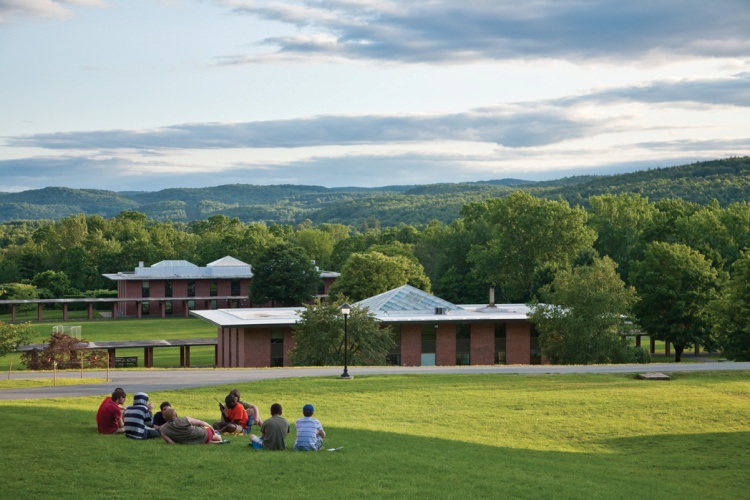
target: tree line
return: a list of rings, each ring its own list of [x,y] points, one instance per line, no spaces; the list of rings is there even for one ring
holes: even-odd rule
[[[59,297],[115,287],[101,274],[132,270],[140,260],[150,264],[165,260],[187,260],[202,266],[229,254],[254,266],[253,300],[268,299],[278,305],[298,304],[317,282],[311,268],[342,272],[332,291],[355,301],[407,283],[431,292],[453,303],[486,303],[489,286],[495,286],[497,302],[533,304],[543,349],[558,362],[581,362],[570,358],[564,345],[573,332],[582,336],[577,352],[598,353],[582,361],[593,362],[616,359],[617,339],[635,324],[654,336],[673,343],[678,360],[683,350],[698,343],[710,349],[719,349],[734,359],[744,359],[750,354],[750,306],[750,205],[742,201],[723,206],[715,200],[704,205],[672,197],[654,201],[638,194],[608,194],[589,197],[586,207],[534,196],[522,190],[501,198],[492,198],[463,205],[459,217],[449,223],[434,221],[418,227],[411,225],[354,227],[335,223],[315,224],[310,220],[294,225],[247,223],[220,214],[188,223],[149,220],[143,213],[127,210],[112,218],[79,214],[56,221],[0,224],[0,292],[3,298]],[[295,281],[288,276],[278,279],[285,262],[310,278],[301,292],[290,293],[283,284]]]

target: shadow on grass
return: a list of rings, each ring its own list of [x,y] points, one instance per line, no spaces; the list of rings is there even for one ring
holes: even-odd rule
[[[5,438],[0,456],[0,491],[11,492],[13,497],[157,498],[234,498],[247,496],[266,498],[406,498],[742,498],[750,484],[749,469],[750,432],[633,436],[580,445],[582,452],[544,451],[491,446],[471,443],[471,418],[445,427],[445,437],[427,437],[327,426],[326,446],[344,448],[334,453],[268,452],[251,450],[247,436],[230,437],[231,444],[216,446],[167,445],[160,440],[134,441],[121,436],[103,436],[96,433],[94,419],[95,407],[90,411],[65,407],[66,400],[58,400],[41,409],[30,403],[0,405]],[[294,427],[287,443],[294,443]]]

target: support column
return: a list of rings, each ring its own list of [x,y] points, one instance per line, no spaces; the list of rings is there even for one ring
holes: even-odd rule
[[[185,346],[180,346],[180,368],[185,367]]]
[[[189,301],[185,300],[183,302],[182,300],[183,310],[183,314],[185,318],[188,318],[189,316]]]
[[[88,303],[87,308],[87,316],[88,320],[92,320],[93,318],[93,303]]]
[[[64,321],[68,319],[68,305],[67,303],[63,303],[62,307],[63,315],[63,319]]]
[[[184,351],[185,365],[183,365],[187,368],[190,368],[190,346],[184,346]]]
[[[117,319],[117,313],[118,307],[116,302],[113,302],[112,305],[112,319]]]
[[[116,349],[112,348],[108,350],[109,358],[109,362],[110,368],[114,368],[115,366],[116,360],[115,362],[116,354]]]
[[[641,345],[641,335],[636,335],[635,338],[635,345],[636,347],[640,347]]]
[[[650,354],[655,354],[655,340],[653,336],[650,336]]]
[[[145,347],[144,350],[144,366],[148,368],[152,368],[153,366],[153,347]]]
[[[41,303],[38,303],[37,306],[37,317],[38,321],[42,321],[43,317],[43,312],[42,314],[43,306]]]
[[[16,304],[11,304],[11,319],[14,323],[16,320]]]
[[[142,302],[140,301],[136,301],[135,303],[136,311],[136,315],[137,319],[141,319],[142,317]]]
[[[165,318],[166,304],[165,302],[161,301],[159,302],[160,316],[163,320]]]

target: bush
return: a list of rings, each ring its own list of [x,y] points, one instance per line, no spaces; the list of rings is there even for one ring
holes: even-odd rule
[[[631,353],[633,360],[632,362],[645,364],[651,362],[651,356],[649,352],[646,348],[642,347],[631,347]]]
[[[95,367],[106,367],[106,351],[81,349],[81,345],[88,342],[84,339],[78,339],[63,333],[54,333],[47,339],[48,345],[42,350],[36,349],[22,353],[21,360],[29,370],[48,370],[53,368],[55,361],[59,369],[80,367],[82,353],[84,367],[90,368]]]

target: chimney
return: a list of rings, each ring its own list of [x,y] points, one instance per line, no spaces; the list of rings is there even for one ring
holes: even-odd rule
[[[143,268],[144,266],[144,261],[139,261],[139,268]]]
[[[495,290],[494,286],[490,286],[489,295],[489,303],[488,307],[492,308],[496,307],[495,302]]]

